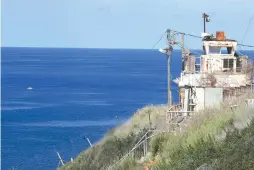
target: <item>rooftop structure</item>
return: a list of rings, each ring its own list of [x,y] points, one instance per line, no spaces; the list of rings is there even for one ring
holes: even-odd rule
[[[253,72],[253,68],[248,61],[248,56],[240,54],[237,50],[238,42],[232,39],[227,39],[224,31],[218,31],[214,34],[206,33],[206,22],[210,21],[208,14],[203,14],[204,22],[204,31],[201,35],[201,37],[183,33],[171,30],[167,30],[168,48],[160,51],[168,55],[168,60],[170,60],[170,56],[174,45],[180,45],[182,48],[182,70],[180,76],[173,81],[178,84],[179,90],[179,107],[177,109],[181,116],[184,117],[190,112],[197,111],[206,107],[213,106],[220,103],[225,99],[233,95],[237,95],[251,86],[251,77]],[[202,45],[203,51],[201,55],[195,55],[190,51],[184,47],[184,35],[188,35],[202,39]],[[182,34],[182,42],[180,43],[176,41],[175,36],[179,34]],[[170,77],[169,75],[169,89],[169,100],[171,100]],[[168,62],[168,71],[170,76],[170,62]]]
[[[194,110],[198,110],[203,108],[208,104],[217,104],[221,102],[228,96],[226,92],[229,90],[234,91],[233,93],[236,93],[236,88],[245,88],[250,85],[250,74],[248,74],[248,71],[252,72],[252,70],[246,70],[248,63],[248,56],[242,55],[236,52],[237,50],[237,41],[233,40],[226,39],[224,32],[216,32],[216,37],[212,34],[207,34],[203,33],[202,37],[203,55],[196,56],[191,53],[185,55],[183,62],[183,66],[182,70],[181,75],[178,79],[177,83],[179,87],[181,103],[180,103],[185,111]],[[193,99],[193,107],[189,107],[190,102],[185,97],[192,95],[190,89],[195,89],[194,92],[196,95]],[[205,93],[210,94],[206,101],[204,97]],[[213,102],[208,100],[214,98]],[[212,87],[214,89],[207,90]],[[217,93],[214,92],[217,90]],[[207,91],[211,91],[210,93]]]

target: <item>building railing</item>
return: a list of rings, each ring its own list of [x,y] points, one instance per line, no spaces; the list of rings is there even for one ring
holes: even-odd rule
[[[169,108],[169,109],[166,113],[166,119],[167,131],[175,131],[175,128],[181,123],[188,117],[189,117],[195,113],[195,111],[184,111],[183,112],[182,107],[179,103],[178,105],[175,105]]]

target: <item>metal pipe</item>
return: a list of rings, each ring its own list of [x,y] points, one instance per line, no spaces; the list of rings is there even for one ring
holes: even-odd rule
[[[88,142],[90,146],[91,148],[92,146],[92,145],[88,137],[86,137],[86,139]]]
[[[58,157],[62,165],[63,167],[64,165],[64,163],[58,151],[57,153]]]

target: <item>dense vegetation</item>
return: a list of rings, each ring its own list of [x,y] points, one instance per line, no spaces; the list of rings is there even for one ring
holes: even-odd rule
[[[226,132],[226,138],[222,141],[216,140],[213,136],[209,135],[205,137],[198,139],[193,145],[185,146],[180,145],[171,153],[166,158],[162,159],[160,163],[156,165],[155,169],[162,170],[166,170],[170,169],[177,170],[191,170],[195,169],[217,170],[225,169],[236,170],[243,170],[254,169],[254,121],[252,121],[248,127],[242,130],[233,129],[235,130]]]
[[[102,141],[95,145],[91,148],[83,152],[75,159],[73,163],[70,163],[60,169],[67,170],[104,170],[117,161],[130,151],[133,147],[148,130],[149,120],[147,114],[150,114],[150,118],[153,120],[157,120],[160,114],[161,113],[165,113],[167,107],[163,106],[149,106],[137,111],[130,120],[123,125],[112,130],[107,133]],[[121,164],[115,168],[123,170],[131,169],[139,167],[135,160],[131,159],[127,159]],[[137,158],[144,152],[142,150],[138,150],[134,153]],[[154,121],[153,124],[157,124]]]
[[[254,114],[254,110],[246,108],[246,106],[238,100],[239,108],[233,110],[229,108],[230,103],[225,103],[219,107],[207,109],[190,118],[186,123],[187,127],[184,132],[175,134],[171,133],[163,133],[152,138],[149,144],[149,159],[144,161],[154,160],[157,163],[151,168],[154,170],[189,170],[210,170],[229,169],[233,170],[248,169],[253,169],[254,165],[254,122],[252,118]],[[117,128],[105,137],[100,143],[80,154],[74,161],[62,168],[68,170],[76,170],[80,169],[93,170],[107,169],[111,165],[121,158],[133,147],[146,131],[144,124],[148,124],[147,118],[145,114],[152,112],[152,120],[159,119],[156,115],[160,109],[152,108],[141,110],[142,114],[136,114],[126,125]],[[129,157],[116,166],[115,169],[124,170],[133,170],[144,169],[139,159]],[[143,126],[138,128],[138,124]],[[143,153],[141,151],[134,154]],[[153,124],[157,122],[153,121]]]
[[[114,136],[109,137],[102,143],[98,144],[84,152],[80,154],[74,162],[69,164],[65,167],[62,169],[75,170],[96,170],[105,169],[107,168],[116,161],[118,160],[126,154],[138,141],[144,134],[146,132],[145,129],[136,134],[132,133],[127,136],[123,138]],[[128,160],[128,164],[131,162],[136,165],[135,162]]]

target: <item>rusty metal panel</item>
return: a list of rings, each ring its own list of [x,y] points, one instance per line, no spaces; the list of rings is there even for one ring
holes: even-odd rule
[[[216,39],[219,40],[225,40],[225,33],[220,31],[217,31],[216,34]]]

